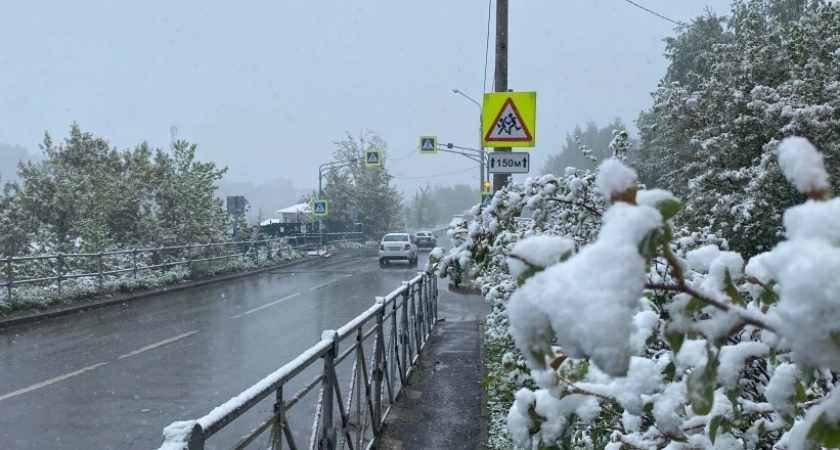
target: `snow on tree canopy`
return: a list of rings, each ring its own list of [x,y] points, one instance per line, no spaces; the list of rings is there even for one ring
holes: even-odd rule
[[[786,178],[802,193],[807,193],[825,191],[829,189],[829,178],[824,166],[823,155],[805,138],[793,136],[783,139],[779,145],[778,152],[779,163]]]

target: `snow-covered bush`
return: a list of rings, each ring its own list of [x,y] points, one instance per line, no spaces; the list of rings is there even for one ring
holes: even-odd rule
[[[547,175],[520,183],[510,183],[496,194],[491,204],[472,222],[450,230],[449,235],[453,240],[454,248],[446,254],[440,247],[431,252],[428,270],[435,271],[441,276],[469,280],[481,288],[483,294],[492,307],[492,311],[486,318],[486,337],[488,378],[485,383],[491,417],[490,448],[510,448],[512,444],[506,432],[506,416],[517,388],[534,385],[523,356],[515,347],[509,334],[506,307],[509,297],[517,289],[517,278],[511,275],[507,260],[512,248],[524,238],[542,236],[528,245],[537,248],[551,236],[570,236],[575,242],[575,248],[590,242],[597,236],[606,202],[594,185],[595,177],[594,171],[568,168],[561,176]],[[626,132],[616,132],[611,148],[613,154],[622,159],[629,146],[629,137]],[[596,168],[598,161],[584,145],[580,149]],[[550,254],[551,248],[546,248],[546,254]]]
[[[674,229],[672,220],[682,204],[668,191],[638,189],[634,171],[616,159],[605,161],[587,185],[594,197],[609,198],[611,205],[593,216],[592,237],[584,240],[564,233],[528,236],[520,230],[513,245],[496,247],[500,232],[487,244],[482,238],[498,221],[499,212],[486,212],[471,228],[467,244],[438,259],[440,274],[449,274],[456,260],[461,270],[473,270],[495,308],[488,322],[502,348],[488,347],[488,353],[503,354],[488,382],[490,397],[502,402],[498,389],[514,402],[507,414],[508,436],[521,448],[784,449],[835,447],[840,443],[840,397],[832,393],[840,366],[840,240],[840,199],[833,197],[821,154],[803,138],[787,138],[780,143],[777,159],[786,179],[809,200],[784,212],[784,242],[746,261],[713,234]],[[492,430],[490,444],[503,449],[505,438]],[[504,195],[497,195],[493,203],[501,206]],[[464,251],[484,256],[483,263]]]

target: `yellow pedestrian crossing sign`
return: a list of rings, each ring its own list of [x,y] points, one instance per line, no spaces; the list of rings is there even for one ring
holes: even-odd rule
[[[311,205],[312,215],[315,217],[323,217],[328,215],[328,200],[322,199],[317,200],[313,200]]]
[[[420,136],[420,154],[437,154],[437,136]]]
[[[494,92],[485,94],[482,109],[482,135],[483,145],[487,147],[535,147],[536,92]]]
[[[382,166],[382,154],[380,150],[374,150],[370,149],[365,151],[365,167],[377,167]]]

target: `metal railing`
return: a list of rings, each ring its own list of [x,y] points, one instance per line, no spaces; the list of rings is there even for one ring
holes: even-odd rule
[[[63,284],[71,280],[93,278],[97,280],[95,290],[101,292],[108,277],[119,277],[136,280],[139,273],[165,270],[184,265],[188,267],[197,264],[224,261],[229,263],[233,259],[250,260],[258,263],[280,257],[282,249],[310,250],[338,242],[364,242],[362,233],[357,232],[309,234],[264,240],[198,244],[151,248],[136,248],[129,250],[88,253],[11,257],[0,259],[0,287],[4,288],[7,303],[13,301],[13,287],[25,285],[56,286],[57,296],[62,296]]]
[[[203,450],[208,440],[269,396],[274,396],[273,411],[230,448],[240,450],[248,447],[268,431],[268,449],[281,450],[284,442],[293,450],[302,448],[295,438],[289,418],[291,409],[316,387],[321,385],[307,447],[311,449],[335,450],[347,448],[351,450],[378,448],[384,422],[407,382],[437,320],[437,278],[432,274],[421,273],[385,297],[377,297],[374,305],[341,328],[323,332],[320,341],[299,356],[239,395],[196,420],[174,422],[164,429],[164,442],[159,450]],[[300,374],[320,360],[323,366],[319,374],[289,397],[284,389],[292,380],[301,381]],[[337,365],[348,358],[353,358],[350,383],[347,391],[342,391],[338,378]]]

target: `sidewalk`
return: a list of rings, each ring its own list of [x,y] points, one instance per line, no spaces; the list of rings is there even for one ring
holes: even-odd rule
[[[459,294],[448,291],[444,284],[440,291],[438,303],[438,322],[403,393],[386,420],[382,448],[386,450],[421,450],[480,449],[486,441],[488,422],[485,397],[481,384],[484,377],[483,331],[482,319],[491,310],[481,296]]]

